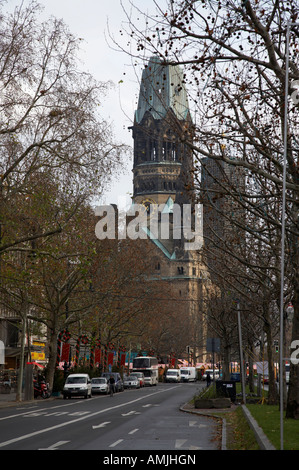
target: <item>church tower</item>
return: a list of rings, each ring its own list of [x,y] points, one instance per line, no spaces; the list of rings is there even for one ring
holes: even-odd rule
[[[190,339],[191,352],[198,361],[205,359],[205,345],[206,327],[203,313],[204,305],[204,294],[208,280],[206,269],[201,261],[201,249],[186,250],[182,216],[179,221],[182,238],[173,237],[178,220],[174,214],[174,206],[182,208],[186,205],[191,208],[192,218],[192,227],[194,228],[193,182],[192,177],[193,160],[192,151],[184,142],[192,140],[193,127],[182,69],[177,66],[163,65],[158,57],[154,56],[149,61],[142,74],[138,104],[132,128],[134,143],[133,187],[133,204],[143,204],[147,210],[150,219],[150,210],[157,204],[164,208],[159,217],[160,224],[163,212],[167,212],[171,229],[169,238],[157,237],[150,237],[157,249],[155,259],[148,260],[152,265],[152,280],[169,283],[181,298],[180,309],[183,305],[182,315],[192,325]]]
[[[150,201],[157,204],[166,203],[170,198],[174,202],[178,194],[183,195],[191,183],[190,179],[192,163],[192,157],[190,149],[184,144],[185,134],[192,132],[192,122],[188,104],[187,94],[183,82],[183,74],[180,68],[175,66],[162,66],[158,57],[153,56],[143,71],[141,82],[138,106],[134,116],[133,137],[134,141],[133,194],[133,200],[137,203],[146,203]],[[184,197],[185,203],[190,202],[190,195]]]

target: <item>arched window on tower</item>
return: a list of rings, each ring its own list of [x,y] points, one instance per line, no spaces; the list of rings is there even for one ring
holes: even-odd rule
[[[156,142],[151,140],[149,144],[150,160],[152,161],[156,161],[157,159],[157,153]]]

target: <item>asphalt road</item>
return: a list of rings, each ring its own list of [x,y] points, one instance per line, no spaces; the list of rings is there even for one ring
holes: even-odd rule
[[[219,444],[214,438],[217,431],[217,424],[213,419],[182,412],[179,408],[194,396],[199,389],[199,384],[172,384],[168,383],[136,390],[126,390],[111,397],[105,395],[95,396],[90,399],[76,398],[69,400],[58,399],[54,400],[36,400],[32,403],[6,408],[0,410],[0,450],[102,450],[109,451],[111,456],[115,452],[142,450],[168,451],[172,450],[180,452],[202,450],[219,450]]]

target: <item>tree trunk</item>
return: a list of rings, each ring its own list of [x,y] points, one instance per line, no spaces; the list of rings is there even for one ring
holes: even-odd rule
[[[25,315],[22,319],[21,341],[20,356],[20,364],[18,377],[17,388],[16,401],[22,401],[22,390],[24,371],[24,358],[25,346],[26,326],[26,317]]]
[[[224,381],[229,381],[230,379],[230,353],[231,349],[230,344],[225,344],[224,347],[224,360],[222,368],[223,378]]]
[[[54,380],[54,376],[56,367],[57,345],[58,328],[55,326],[51,331],[49,340],[48,359],[48,364],[46,372],[46,380],[49,384],[49,388],[51,392],[52,392]]]
[[[264,317],[265,321],[264,326],[264,330],[266,334],[267,342],[268,369],[269,377],[268,401],[268,404],[272,405],[277,404],[277,392],[275,380],[275,375],[273,357],[273,342],[272,333],[269,315],[269,308],[268,303],[265,303],[264,308]]]
[[[288,392],[286,410],[286,418],[299,419],[299,364],[292,363],[290,360],[290,375]],[[299,340],[299,287],[297,283],[297,288],[294,293],[294,298],[293,302],[294,310],[294,314],[292,334],[292,341]]]
[[[251,343],[249,347],[250,348],[249,359],[248,357],[249,367],[249,389],[250,393],[254,393],[255,388],[254,385],[254,380],[253,361],[254,354],[253,350],[253,346]]]

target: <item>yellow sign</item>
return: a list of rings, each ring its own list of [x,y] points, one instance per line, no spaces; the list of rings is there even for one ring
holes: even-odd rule
[[[32,341],[32,345],[34,346],[45,347],[45,342],[36,341]]]
[[[31,352],[31,359],[36,361],[40,360],[38,361],[44,361],[45,359],[45,353],[41,352]]]

